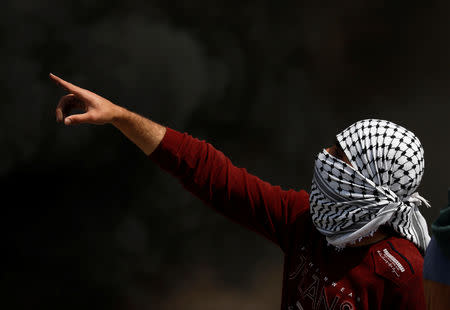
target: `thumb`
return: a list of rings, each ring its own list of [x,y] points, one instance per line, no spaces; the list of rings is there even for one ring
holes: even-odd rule
[[[91,120],[91,116],[87,113],[84,113],[80,114],[75,114],[65,118],[64,120],[64,124],[67,125],[72,125],[84,123],[89,123]]]

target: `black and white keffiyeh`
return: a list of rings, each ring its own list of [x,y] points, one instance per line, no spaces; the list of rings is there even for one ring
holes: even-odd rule
[[[352,166],[331,155],[325,150],[318,154],[315,165],[310,197],[310,207],[313,223],[320,232],[326,236],[328,243],[338,248],[342,248],[374,233],[382,225],[387,225],[419,247],[424,252],[430,240],[426,222],[418,208],[423,202],[429,208],[429,203],[416,192],[424,172],[424,153],[421,143],[413,133],[400,126],[386,120],[366,119],[355,123],[337,135],[337,141],[350,161]]]

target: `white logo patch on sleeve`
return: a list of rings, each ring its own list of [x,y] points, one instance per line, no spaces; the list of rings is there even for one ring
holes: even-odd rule
[[[400,277],[400,273],[406,272],[405,271],[405,269],[403,265],[385,248],[384,247],[383,251],[377,250],[377,253],[381,259],[385,262],[387,266],[389,266],[392,272],[396,277]]]

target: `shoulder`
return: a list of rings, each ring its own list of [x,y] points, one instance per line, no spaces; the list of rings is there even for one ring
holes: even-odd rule
[[[284,192],[284,197],[283,197],[285,205],[287,205],[291,224],[297,220],[300,217],[305,214],[309,214],[309,194],[304,190],[300,190],[298,191],[291,189]]]
[[[379,276],[391,282],[397,286],[406,286],[411,284],[411,282],[422,281],[423,258],[416,246],[408,240],[396,237],[390,237],[372,246],[370,250],[373,262],[374,272]]]

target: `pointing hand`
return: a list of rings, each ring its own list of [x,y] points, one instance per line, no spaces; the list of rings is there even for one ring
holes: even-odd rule
[[[61,98],[56,109],[56,118],[57,122],[64,122],[65,125],[79,124],[83,123],[100,124],[111,123],[120,112],[121,108],[108,100],[88,90],[81,88],[62,79],[50,73],[50,78],[69,93]],[[69,115],[75,109],[80,109],[85,113]]]

